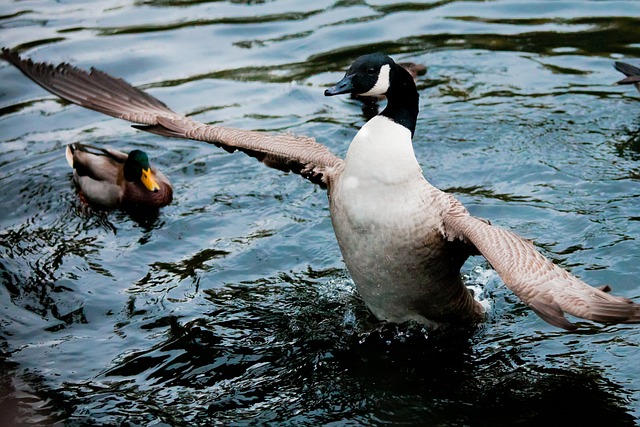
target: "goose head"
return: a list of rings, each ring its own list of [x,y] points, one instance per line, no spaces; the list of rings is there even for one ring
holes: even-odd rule
[[[387,55],[380,53],[374,53],[361,56],[355,60],[342,79],[335,85],[324,92],[326,96],[345,94],[355,95],[359,97],[384,96],[388,99],[386,108],[379,114],[386,117],[410,130],[412,137],[414,133],[419,109],[419,95],[413,78],[409,71],[397,64]]]
[[[352,94],[362,96],[377,96],[386,95],[391,85],[392,75],[396,70],[396,63],[389,57],[381,53],[374,53],[361,56],[357,58],[347,71],[345,77],[332,87],[325,90],[325,96],[331,96],[343,94]]]

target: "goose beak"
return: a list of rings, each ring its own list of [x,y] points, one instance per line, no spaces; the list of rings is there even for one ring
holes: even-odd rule
[[[353,82],[352,81],[353,75],[346,75],[344,78],[332,87],[324,91],[325,96],[332,96],[341,94],[350,93],[354,90]]]
[[[156,192],[160,190],[160,187],[154,178],[149,168],[145,169],[142,169],[141,180],[141,181],[144,185],[149,191]]]

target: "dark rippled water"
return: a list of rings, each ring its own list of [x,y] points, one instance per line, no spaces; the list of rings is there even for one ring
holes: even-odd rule
[[[482,258],[470,259],[463,270],[491,307],[490,321],[469,337],[431,337],[419,328],[378,324],[363,306],[344,267],[331,229],[325,193],[302,179],[265,168],[254,160],[194,141],[172,140],[138,132],[123,122],[58,101],[3,62],[0,66],[0,422],[3,426],[90,425],[192,426],[197,425],[554,425],[565,416],[575,424],[619,426],[640,424],[640,326],[585,326],[571,335],[545,324],[510,293]],[[98,68],[145,88],[175,109],[203,121],[242,128],[311,135],[340,155],[366,118],[359,103],[345,99],[323,98],[323,91],[358,54],[381,49],[399,60],[428,64],[428,76],[420,80],[421,109],[414,147],[429,181],[459,197],[473,213],[534,239],[545,254],[593,285],[610,283],[617,294],[640,300],[640,95],[632,88],[611,85],[622,76],[611,67],[615,59],[640,64],[640,3],[636,1],[589,2],[453,1],[394,2],[389,0],[349,1],[32,1],[5,1],[0,7],[0,43],[35,59]],[[77,141],[146,151],[176,186],[175,202],[154,218],[133,218],[124,213],[92,211],[77,199],[63,153],[66,144]]]

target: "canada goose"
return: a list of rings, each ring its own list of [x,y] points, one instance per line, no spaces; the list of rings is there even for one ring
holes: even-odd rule
[[[127,154],[114,149],[105,149],[77,143],[66,146],[66,158],[69,164],[73,169],[73,179],[80,191],[81,196],[92,205],[104,208],[158,208],[168,205],[172,200],[172,188],[165,175],[150,166],[147,154],[140,150],[134,150]]]
[[[47,90],[71,102],[119,118],[138,123],[135,127],[155,134],[205,141],[231,152],[240,150],[274,168],[297,173],[328,190],[331,220],[347,267],[365,303],[377,318],[392,322],[416,321],[434,329],[446,325],[473,325],[484,320],[484,311],[461,281],[460,268],[469,255],[482,254],[495,269],[509,288],[525,303],[550,324],[572,331],[577,327],[564,317],[564,313],[603,323],[640,323],[640,306],[625,298],[610,295],[581,281],[542,256],[531,243],[511,232],[474,217],[452,196],[437,189],[426,181],[414,154],[412,142],[418,111],[418,92],[410,75],[387,56],[379,53],[358,57],[340,82],[326,90],[325,94],[387,95],[388,103],[384,110],[365,124],[353,139],[344,161],[311,138],[288,135],[275,135],[203,124],[172,111],[164,103],[118,79],[94,69],[89,73],[67,64],[53,65],[23,60],[14,52],[3,48],[2,56]]]
[[[626,75],[627,77],[615,83],[618,84],[633,84],[640,93],[640,68],[638,68],[629,64],[621,62],[615,62],[614,67],[620,72]]]

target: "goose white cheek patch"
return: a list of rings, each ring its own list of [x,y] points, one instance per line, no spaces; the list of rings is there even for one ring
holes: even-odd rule
[[[374,86],[368,91],[359,95],[363,96],[377,96],[385,94],[389,88],[390,82],[390,64],[386,64],[381,67],[378,78]]]

